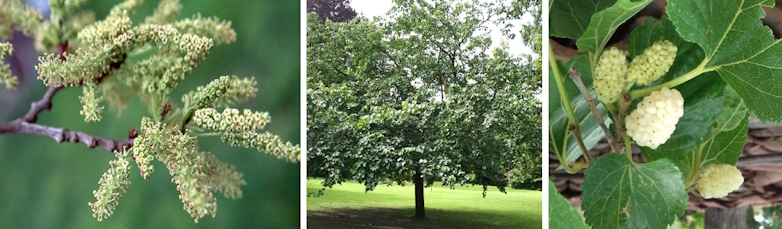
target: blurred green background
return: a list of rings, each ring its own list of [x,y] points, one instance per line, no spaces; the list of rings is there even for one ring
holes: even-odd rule
[[[155,161],[156,171],[149,180],[142,180],[135,165],[132,170],[131,184],[111,217],[101,222],[92,217],[92,212],[87,203],[95,200],[92,191],[98,188],[98,180],[109,167],[108,162],[115,157],[102,148],[88,149],[85,145],[68,143],[58,144],[50,138],[32,135],[2,135],[0,139],[0,228],[299,228],[299,164],[292,164],[253,150],[229,147],[216,138],[199,138],[199,149],[212,152],[222,161],[236,165],[248,184],[242,188],[244,198],[236,200],[227,199],[216,193],[218,207],[216,217],[204,217],[197,225],[184,209],[178,192],[163,164]],[[188,18],[199,12],[204,16],[213,16],[232,21],[238,40],[232,44],[215,46],[207,60],[181,83],[170,99],[181,107],[181,95],[222,75],[255,76],[259,84],[258,97],[237,107],[269,112],[273,120],[266,129],[295,144],[300,143],[300,1],[182,1],[183,8],[179,18]],[[41,113],[38,123],[80,131],[97,136],[118,139],[126,139],[128,130],[138,127],[146,110],[136,98],[131,99],[129,108],[119,116],[106,105],[101,123],[85,123],[79,114],[81,89],[69,88],[59,92],[55,97],[52,111]],[[16,74],[23,78],[18,91],[2,91],[3,100],[13,99],[20,102],[0,107],[0,122],[7,122],[26,114],[31,101],[40,99],[46,88],[36,77],[32,66],[24,66],[25,71]],[[95,11],[97,19],[102,19],[119,0],[105,1],[92,0],[83,7]],[[131,18],[135,25],[151,14],[158,1],[147,0],[142,8]]]

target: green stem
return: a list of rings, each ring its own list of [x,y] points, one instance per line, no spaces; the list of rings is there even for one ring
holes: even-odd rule
[[[603,104],[611,114],[615,113],[617,108],[615,106],[613,103],[603,103]]]
[[[703,148],[704,145],[702,143],[694,153],[695,158],[693,158],[694,163],[691,167],[690,172],[686,180],[685,179],[685,184],[688,185],[693,181],[697,174],[700,168],[701,164],[701,160]]]
[[[155,95],[151,95],[150,113],[152,113],[153,119],[157,122],[161,121],[158,114],[158,110],[159,110],[157,102],[157,96]]]
[[[569,167],[563,166],[567,172],[571,174],[575,174],[576,173],[582,169],[586,168],[590,165],[587,163],[581,162],[577,162],[571,167]]]
[[[716,68],[707,68],[705,67],[709,60],[710,59],[704,59],[700,65],[690,71],[679,77],[672,80],[659,85],[638,90],[631,91],[630,94],[632,100],[643,97],[650,94],[654,91],[657,91],[664,87],[672,88],[679,85],[684,83],[706,72],[716,70]]]
[[[549,58],[551,69],[557,85],[558,90],[560,94],[561,102],[567,114],[569,122],[568,132],[571,133],[579,144],[579,148],[580,147],[587,163],[591,163],[592,159],[584,144],[582,139],[581,139],[579,123],[577,120],[572,107],[570,103],[570,99],[565,90],[564,81],[555,57],[553,52],[553,48],[549,45]],[[571,172],[568,168],[565,159],[558,155],[561,163],[567,172]]]
[[[210,132],[208,133],[203,133],[195,134],[195,136],[202,137],[211,137],[222,136],[223,134],[224,133]]]
[[[569,122],[574,125],[579,123],[576,119],[573,109],[570,103],[570,99],[565,90],[564,82],[562,76],[560,72],[551,46],[549,46],[549,56],[551,68],[555,79],[560,96],[562,104],[568,116]],[[577,129],[579,127],[576,125]]]
[[[624,143],[625,143],[626,154],[628,158],[631,163],[634,163],[634,161],[632,157],[632,152],[630,138],[626,133],[627,132],[623,132]]]
[[[140,56],[143,56],[149,53],[151,53],[151,51],[155,50],[153,46],[149,45],[145,45],[140,48],[137,49],[131,53],[126,57],[126,59],[128,58]]]

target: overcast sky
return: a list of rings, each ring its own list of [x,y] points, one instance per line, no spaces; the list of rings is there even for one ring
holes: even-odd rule
[[[375,16],[385,16],[386,12],[393,6],[392,0],[352,0],[351,5],[359,14],[371,18]],[[513,54],[527,53],[532,55],[532,52],[530,48],[522,44],[518,31],[520,27],[520,23],[523,21],[531,21],[533,17],[525,15],[522,19],[515,22],[516,28],[513,30],[516,35],[516,39],[506,42],[509,46],[509,52]],[[493,43],[492,48],[498,46],[503,39],[507,41],[507,38],[503,37],[499,26],[489,25],[491,32],[491,36]]]

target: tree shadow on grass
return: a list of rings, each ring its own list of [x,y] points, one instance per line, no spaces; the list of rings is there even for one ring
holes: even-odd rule
[[[476,228],[489,229],[512,228],[542,228],[542,215],[503,214],[494,212],[478,212],[466,210],[462,211],[427,208],[426,213],[427,218],[422,220],[413,218],[414,208],[368,208],[366,209],[332,209],[320,211],[307,211],[307,222],[308,228],[317,229],[366,228],[398,229],[405,228],[437,229],[442,228]]]

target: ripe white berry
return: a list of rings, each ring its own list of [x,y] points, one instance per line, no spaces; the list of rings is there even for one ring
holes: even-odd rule
[[[696,187],[704,198],[719,198],[727,196],[731,192],[738,189],[744,181],[743,177],[740,171],[734,166],[726,164],[713,164],[704,168],[700,171],[696,180]]]
[[[666,74],[673,63],[678,49],[674,44],[666,40],[656,41],[652,46],[645,49],[644,52],[634,57],[628,68],[628,77],[631,81],[635,79],[637,84],[646,86]]]
[[[661,90],[653,92],[642,100],[637,107],[626,119],[627,134],[634,139],[639,146],[644,146],[655,149],[661,144],[665,143],[674,131],[679,118],[683,116],[683,106],[684,100],[680,93],[675,89],[669,89],[665,86]]]
[[[625,83],[627,75],[627,60],[624,52],[613,46],[610,50],[604,51],[599,60],[595,69],[594,75],[593,86],[597,94],[599,100],[604,103],[612,103],[616,102],[619,96],[625,88]]]

